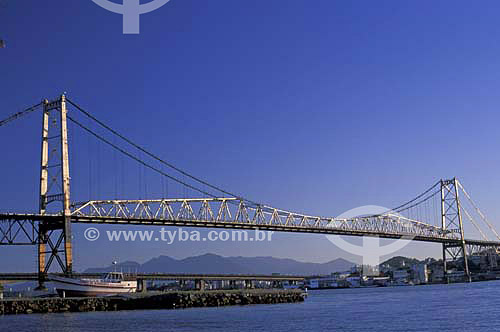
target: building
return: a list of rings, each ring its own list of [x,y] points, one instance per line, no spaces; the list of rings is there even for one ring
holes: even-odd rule
[[[417,264],[412,267],[413,280],[415,284],[424,284],[428,283],[429,279],[428,278],[428,272],[427,265],[425,264]]]
[[[306,287],[310,288],[311,289],[316,289],[320,288],[319,285],[320,285],[318,277],[314,279],[308,279],[306,283]]]
[[[356,266],[352,266],[350,271],[352,275],[353,274],[361,274],[363,269],[362,265],[354,265]]]
[[[312,289],[331,288],[340,288],[347,287],[345,280],[349,274],[347,273],[332,273],[331,275],[314,278],[307,281],[307,286]]]
[[[433,265],[430,277],[430,281],[433,283],[440,283],[444,281],[444,274],[443,267],[440,265]]]
[[[361,277],[357,276],[352,276],[347,278],[346,277],[346,281],[349,287],[353,288],[360,287],[361,285]]]
[[[447,270],[446,276],[448,280],[448,282],[463,282],[465,279],[465,273],[464,271],[450,270],[448,272]]]
[[[407,270],[399,269],[401,270],[394,270],[393,273],[393,282],[396,284],[407,284],[409,280],[409,275]]]

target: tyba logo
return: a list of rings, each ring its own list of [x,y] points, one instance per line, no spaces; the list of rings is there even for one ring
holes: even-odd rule
[[[151,12],[161,7],[171,0],[154,0],[144,4],[140,4],[140,0],[123,0],[123,4],[114,3],[108,0],[91,0],[95,3],[101,7],[109,11],[123,15],[123,34],[140,34],[140,15],[146,13]]]
[[[346,241],[340,235],[325,235],[331,242],[341,249],[349,253],[362,257],[362,261],[363,267],[371,267],[375,269],[363,270],[363,275],[378,275],[377,269],[383,256],[386,256],[394,253],[408,245],[415,235],[411,234],[401,234],[401,236],[387,245],[381,246],[379,237],[375,236],[363,236],[362,246],[358,246]],[[412,223],[409,221],[405,221],[405,218],[394,212],[384,207],[371,205],[356,208],[345,212],[336,218],[347,222],[351,219],[354,229],[359,228],[363,229],[362,224],[370,222],[370,218],[363,218],[363,216],[372,216],[381,215],[393,216],[393,218],[385,222],[390,224],[405,223]],[[383,218],[371,222],[384,223]],[[402,217],[402,221],[398,221],[398,217]],[[379,228],[384,227],[379,224]]]

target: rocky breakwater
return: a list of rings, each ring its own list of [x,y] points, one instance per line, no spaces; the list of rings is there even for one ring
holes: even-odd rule
[[[165,309],[175,309],[197,307],[211,307],[237,305],[291,303],[304,301],[305,296],[302,291],[294,290],[243,290],[239,291],[195,291],[136,294],[128,296],[114,297],[76,298],[10,299],[0,300],[0,315],[15,314],[71,312],[109,311],[126,310]]]

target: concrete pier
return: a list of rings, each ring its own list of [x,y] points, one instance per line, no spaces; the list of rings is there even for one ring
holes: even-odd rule
[[[0,315],[42,313],[75,312],[110,311],[129,310],[164,309],[175,309],[197,307],[212,307],[236,305],[291,303],[304,301],[305,296],[301,290],[271,290],[253,289],[251,290],[225,291],[195,291],[163,292],[137,293],[125,296],[115,297],[64,298],[20,298],[0,300]]]

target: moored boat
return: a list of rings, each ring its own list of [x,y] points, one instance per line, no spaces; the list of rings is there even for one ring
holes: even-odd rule
[[[51,276],[50,279],[55,285],[57,293],[62,297],[71,297],[102,296],[117,295],[122,294],[135,293],[137,289],[137,280],[125,280],[123,273],[119,272],[109,272],[100,279],[78,279],[55,276]]]

